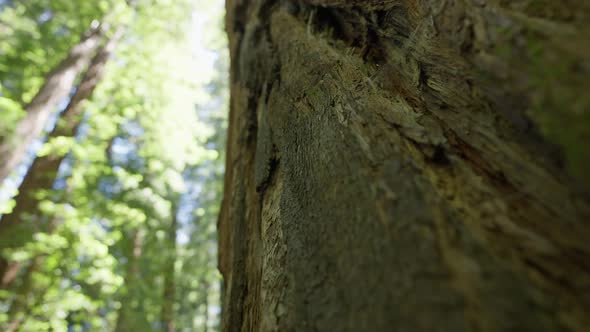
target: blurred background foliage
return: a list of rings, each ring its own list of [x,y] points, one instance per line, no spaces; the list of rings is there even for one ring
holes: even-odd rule
[[[16,277],[12,281],[3,283],[0,293],[0,330],[8,331],[215,331],[218,326],[220,277],[216,269],[216,222],[222,187],[226,121],[228,60],[225,35],[222,31],[223,7],[221,1],[169,0],[24,0],[18,1],[0,0],[0,137],[8,138],[25,115],[25,108],[55,68],[90,27],[100,24],[106,27],[105,40],[122,26],[124,33],[90,99],[85,101],[75,135],[40,137],[30,148],[29,159],[4,182],[0,191],[0,224],[14,212],[20,198],[33,197],[35,205],[16,217],[32,225],[18,231],[23,241],[0,237],[1,255]],[[32,160],[64,157],[50,187],[18,188],[21,180],[37,170],[31,167]],[[60,104],[47,127],[47,133],[60,124],[60,112],[72,101],[68,98]]]

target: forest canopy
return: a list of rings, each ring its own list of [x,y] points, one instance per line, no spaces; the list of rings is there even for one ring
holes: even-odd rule
[[[227,100],[227,70],[226,37],[222,29],[223,7],[221,1],[167,0],[34,0],[22,1],[0,0],[0,247],[0,330],[5,331],[209,331],[218,329],[220,277],[217,271],[216,219],[218,214],[223,175]]]

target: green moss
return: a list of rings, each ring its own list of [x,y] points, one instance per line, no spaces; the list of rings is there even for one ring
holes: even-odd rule
[[[560,146],[564,155],[567,169],[577,178],[583,181],[585,185],[590,185],[590,177],[586,171],[590,166],[590,150],[588,146],[590,139],[590,96],[588,92],[589,85],[587,78],[588,73],[581,69],[582,61],[572,54],[568,54],[549,42],[530,36],[527,42],[528,48],[527,58],[529,61],[526,69],[531,89],[531,108],[529,114],[532,119],[539,127],[543,135],[550,141]],[[571,40],[571,43],[583,42],[579,40]]]
[[[562,153],[566,170],[586,188],[590,188],[590,176],[586,170],[590,169],[590,113],[590,79],[590,64],[587,59],[590,49],[587,39],[590,33],[587,28],[578,27],[571,12],[572,5],[565,5],[561,2],[541,1],[516,1],[502,5],[513,11],[509,15],[513,21],[509,26],[498,30],[494,54],[509,66],[511,81],[506,88],[522,94],[529,104],[526,115],[535,125],[545,140],[558,147]]]

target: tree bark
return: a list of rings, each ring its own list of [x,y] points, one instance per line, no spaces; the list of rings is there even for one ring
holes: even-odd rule
[[[80,42],[72,47],[67,56],[57,67],[48,74],[43,85],[29,104],[25,106],[26,116],[17,126],[13,137],[0,142],[0,183],[22,162],[30,145],[42,132],[51,114],[56,110],[59,103],[67,97],[74,85],[75,81],[79,74],[87,65],[100,43],[104,29],[102,25],[97,28],[92,28],[81,38]]]
[[[234,331],[585,331],[590,325],[590,216],[587,175],[576,171],[590,165],[586,140],[573,147],[560,134],[571,129],[579,139],[588,136],[590,125],[585,108],[589,69],[587,58],[589,5],[583,1],[566,2],[390,0],[351,1],[335,0],[280,1],[228,0],[226,20],[231,56],[231,96],[224,197],[219,221],[220,269],[224,277],[222,330]]]
[[[11,213],[3,216],[0,222],[0,249],[12,248],[20,246],[30,240],[35,231],[47,231],[44,224],[37,217],[41,215],[37,208],[38,200],[35,196],[41,189],[50,190],[57,177],[59,168],[66,155],[49,155],[39,157],[34,160],[19,189],[19,194],[16,198],[16,205]],[[66,107],[58,123],[49,135],[49,139],[60,137],[74,137],[81,122],[84,111],[85,101],[90,99],[97,85],[103,76],[105,67],[123,33],[123,28],[119,28],[113,35],[99,50],[94,57],[70,101]],[[1,279],[0,288],[5,288],[13,282],[18,274],[20,264],[8,262],[4,257],[0,257],[0,273]]]

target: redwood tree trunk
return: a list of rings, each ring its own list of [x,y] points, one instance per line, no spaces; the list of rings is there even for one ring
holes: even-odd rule
[[[588,53],[590,6],[586,1],[546,1],[372,0],[368,1],[314,0],[299,1],[227,0],[226,25],[230,41],[231,67],[231,98],[224,200],[219,221],[220,269],[224,277],[223,331],[586,331],[590,323],[590,213],[588,196],[589,138]]]
[[[37,209],[38,200],[34,195],[41,190],[50,190],[57,176],[59,167],[66,155],[57,156],[50,154],[35,159],[19,188],[19,194],[16,198],[16,205],[11,213],[3,216],[0,221],[0,249],[17,247],[28,241],[36,231],[45,231],[46,224],[42,224],[39,217],[41,213]],[[57,137],[74,137],[81,122],[85,103],[92,96],[93,92],[103,75],[106,64],[123,33],[123,28],[119,28],[114,34],[100,49],[94,57],[75,92],[54,129],[49,135],[49,139]],[[20,263],[9,263],[4,257],[0,257],[0,288],[5,288],[14,281],[20,268]]]
[[[64,60],[53,70],[47,76],[43,85],[28,105],[25,106],[26,116],[17,126],[13,137],[0,142],[0,183],[23,161],[30,145],[42,132],[51,114],[56,110],[59,103],[67,97],[74,85],[76,79],[80,73],[87,65],[99,44],[104,30],[101,26],[97,28],[93,28],[86,32],[78,44],[74,45]]]

